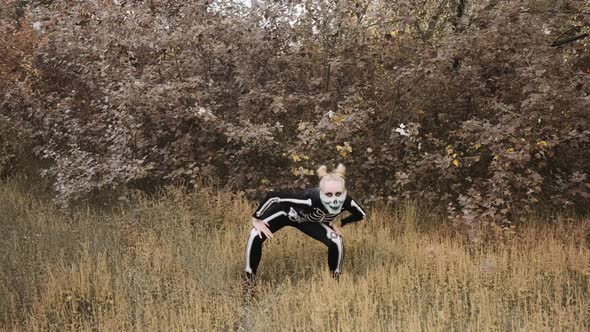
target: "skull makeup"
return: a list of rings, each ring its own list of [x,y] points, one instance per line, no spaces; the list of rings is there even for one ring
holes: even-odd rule
[[[332,173],[327,173],[327,169],[326,166],[321,166],[318,170],[318,175],[320,178],[320,199],[323,205],[331,216],[332,215],[339,214],[342,210],[344,202],[347,196],[344,177],[345,169],[344,165],[340,164]]]
[[[330,193],[328,194],[325,193],[320,191],[320,198],[324,206],[328,211],[331,214],[337,214],[341,212],[344,202],[346,198],[346,192],[343,192],[338,196],[335,195]],[[332,195],[331,197],[328,195]]]

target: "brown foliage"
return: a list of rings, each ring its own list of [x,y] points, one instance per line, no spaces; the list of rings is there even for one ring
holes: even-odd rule
[[[418,197],[448,210],[452,216],[462,220],[514,221],[518,213],[542,205],[552,209],[568,206],[586,208],[590,193],[588,174],[590,167],[589,142],[590,77],[587,64],[588,40],[582,40],[561,48],[549,48],[550,40],[572,25],[585,22],[583,1],[560,1],[549,7],[538,1],[427,1],[425,7],[409,1],[352,1],[344,5],[329,1],[260,2],[252,9],[230,2],[135,2],[69,3],[58,1],[26,7],[18,29],[10,19],[2,20],[2,29],[13,31],[6,43],[12,45],[0,84],[5,99],[0,105],[0,123],[7,123],[22,136],[17,143],[4,138],[2,150],[26,145],[39,157],[52,162],[42,172],[52,180],[60,201],[67,202],[83,198],[94,192],[124,186],[139,187],[207,176],[219,177],[223,183],[251,193],[267,189],[291,187],[294,180],[300,187],[315,182],[312,171],[319,164],[345,162],[353,171],[349,183],[368,200]],[[16,157],[0,164],[3,169],[18,162]]]

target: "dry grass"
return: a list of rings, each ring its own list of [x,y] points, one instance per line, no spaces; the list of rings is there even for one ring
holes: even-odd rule
[[[177,189],[169,189],[159,199],[136,197],[131,207],[106,212],[90,209],[64,213],[21,189],[18,181],[0,185],[0,330],[237,330],[252,331],[301,330],[379,331],[498,330],[590,330],[590,250],[587,237],[590,227],[589,221],[542,223],[532,223],[492,245],[469,246],[442,228],[419,224],[420,210],[410,203],[397,210],[373,209],[370,220],[345,228],[346,255],[343,278],[338,284],[327,276],[326,248],[292,229],[284,229],[265,247],[257,289],[250,295],[243,293],[241,277],[251,204],[242,198],[223,193],[209,194],[204,190],[187,196]]]

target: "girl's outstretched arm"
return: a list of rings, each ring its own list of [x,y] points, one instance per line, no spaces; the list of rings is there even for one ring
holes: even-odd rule
[[[344,209],[351,213],[348,217],[342,219],[341,224],[343,227],[347,224],[359,221],[365,218],[366,214],[364,210],[360,206],[352,197],[348,196],[344,204]]]
[[[276,192],[272,191],[267,193],[266,197],[262,200],[259,206],[255,211],[253,215],[254,218],[259,218],[270,208],[275,204],[282,203],[288,203],[306,206],[312,206],[312,199],[306,191],[300,192]]]

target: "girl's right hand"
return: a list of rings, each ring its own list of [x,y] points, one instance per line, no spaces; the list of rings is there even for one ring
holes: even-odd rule
[[[258,219],[254,218],[252,218],[252,223],[254,227],[258,232],[260,238],[262,238],[262,234],[264,234],[268,239],[272,239],[273,238],[273,234],[272,233],[268,227],[268,223]]]

